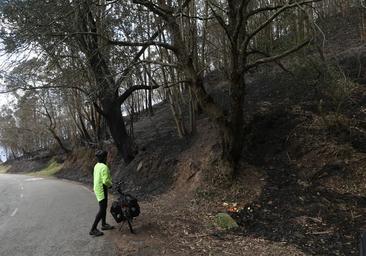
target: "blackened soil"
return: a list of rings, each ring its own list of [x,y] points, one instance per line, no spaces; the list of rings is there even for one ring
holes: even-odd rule
[[[359,236],[360,232],[366,228],[366,198],[349,194],[341,194],[316,186],[310,186],[300,181],[297,176],[295,171],[290,168],[276,168],[265,169],[268,176],[268,182],[260,198],[251,204],[246,206],[244,210],[234,216],[242,227],[241,231],[244,236],[251,235],[257,237],[263,237],[267,239],[279,242],[284,242],[295,245],[305,253],[312,255],[358,255],[358,250]]]
[[[140,120],[134,124],[134,132],[135,138],[139,151],[134,160],[126,166],[123,162],[115,167],[117,171],[113,179],[117,181],[121,182],[121,187],[124,192],[131,193],[141,199],[146,199],[164,193],[170,189],[176,178],[176,173],[179,155],[193,144],[195,138],[180,138],[177,133],[175,123],[169,107],[168,103],[162,103],[154,106],[154,117],[145,116],[141,116]]]
[[[325,166],[315,173],[310,174],[304,179],[304,169],[300,167],[290,158],[297,154],[292,146],[291,135],[299,127],[310,122],[311,117],[288,112],[284,110],[278,110],[253,118],[251,130],[251,135],[246,152],[246,160],[250,163],[263,169],[266,174],[266,184],[260,196],[253,202],[247,205],[238,213],[233,215],[241,227],[239,233],[244,236],[251,236],[294,245],[308,255],[359,255],[359,241],[360,233],[366,230],[366,198],[357,194],[337,192],[336,188],[322,185],[322,180],[328,175],[338,176],[342,178],[351,175],[346,166],[339,161]],[[321,154],[311,161],[323,161]],[[298,132],[297,137],[301,137],[302,132]],[[310,145],[316,149],[319,145]],[[353,149],[362,152],[356,147]]]

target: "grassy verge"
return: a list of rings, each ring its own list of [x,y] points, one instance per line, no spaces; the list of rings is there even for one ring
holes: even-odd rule
[[[5,173],[12,167],[10,165],[0,165],[0,173]]]
[[[30,173],[30,175],[35,176],[52,176],[58,172],[59,171],[60,171],[63,166],[62,164],[58,163],[54,160],[50,160],[48,165],[44,168],[38,171]]]

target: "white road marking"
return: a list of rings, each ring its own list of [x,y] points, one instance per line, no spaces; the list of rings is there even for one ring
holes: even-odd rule
[[[11,217],[14,217],[18,210],[18,208],[16,208],[11,215]]]
[[[19,196],[22,198],[25,196],[22,194]]]
[[[88,191],[89,192],[93,193],[93,191],[86,187],[82,186],[83,189]]]
[[[21,190],[24,190],[24,188],[22,184],[21,186]]]
[[[36,181],[43,180],[43,178],[30,178],[28,179],[24,180],[26,181]]]

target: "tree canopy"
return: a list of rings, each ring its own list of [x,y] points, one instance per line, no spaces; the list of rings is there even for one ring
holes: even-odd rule
[[[323,34],[318,22],[323,17],[343,15],[357,8],[363,16],[363,1],[333,0],[240,0],[131,0],[127,1],[87,0],[62,0],[48,1],[26,0],[5,0],[0,3],[1,26],[0,37],[3,56],[18,56],[6,70],[2,70],[2,93],[12,93],[17,99],[14,107],[2,107],[0,128],[0,141],[14,157],[56,145],[67,153],[80,145],[99,146],[111,138],[126,163],[130,162],[138,152],[138,147],[133,140],[133,135],[126,127],[126,119],[146,110],[153,116],[153,105],[164,100],[170,103],[179,136],[184,137],[194,133],[196,128],[196,116],[199,111],[204,111],[219,129],[222,139],[223,177],[232,177],[243,148],[245,101],[246,87],[248,74],[257,71],[262,65],[273,63],[286,71],[281,59],[303,54],[305,50],[321,49]],[[204,84],[204,77],[214,70],[220,72],[228,82],[229,104],[225,108],[212,98]]]

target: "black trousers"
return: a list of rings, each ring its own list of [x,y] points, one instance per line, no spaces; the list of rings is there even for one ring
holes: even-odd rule
[[[107,187],[103,186],[104,194],[105,196],[103,200],[99,201],[99,210],[96,216],[91,230],[95,230],[100,221],[102,221],[102,225],[105,225],[106,223],[106,215],[108,200],[108,191]]]

